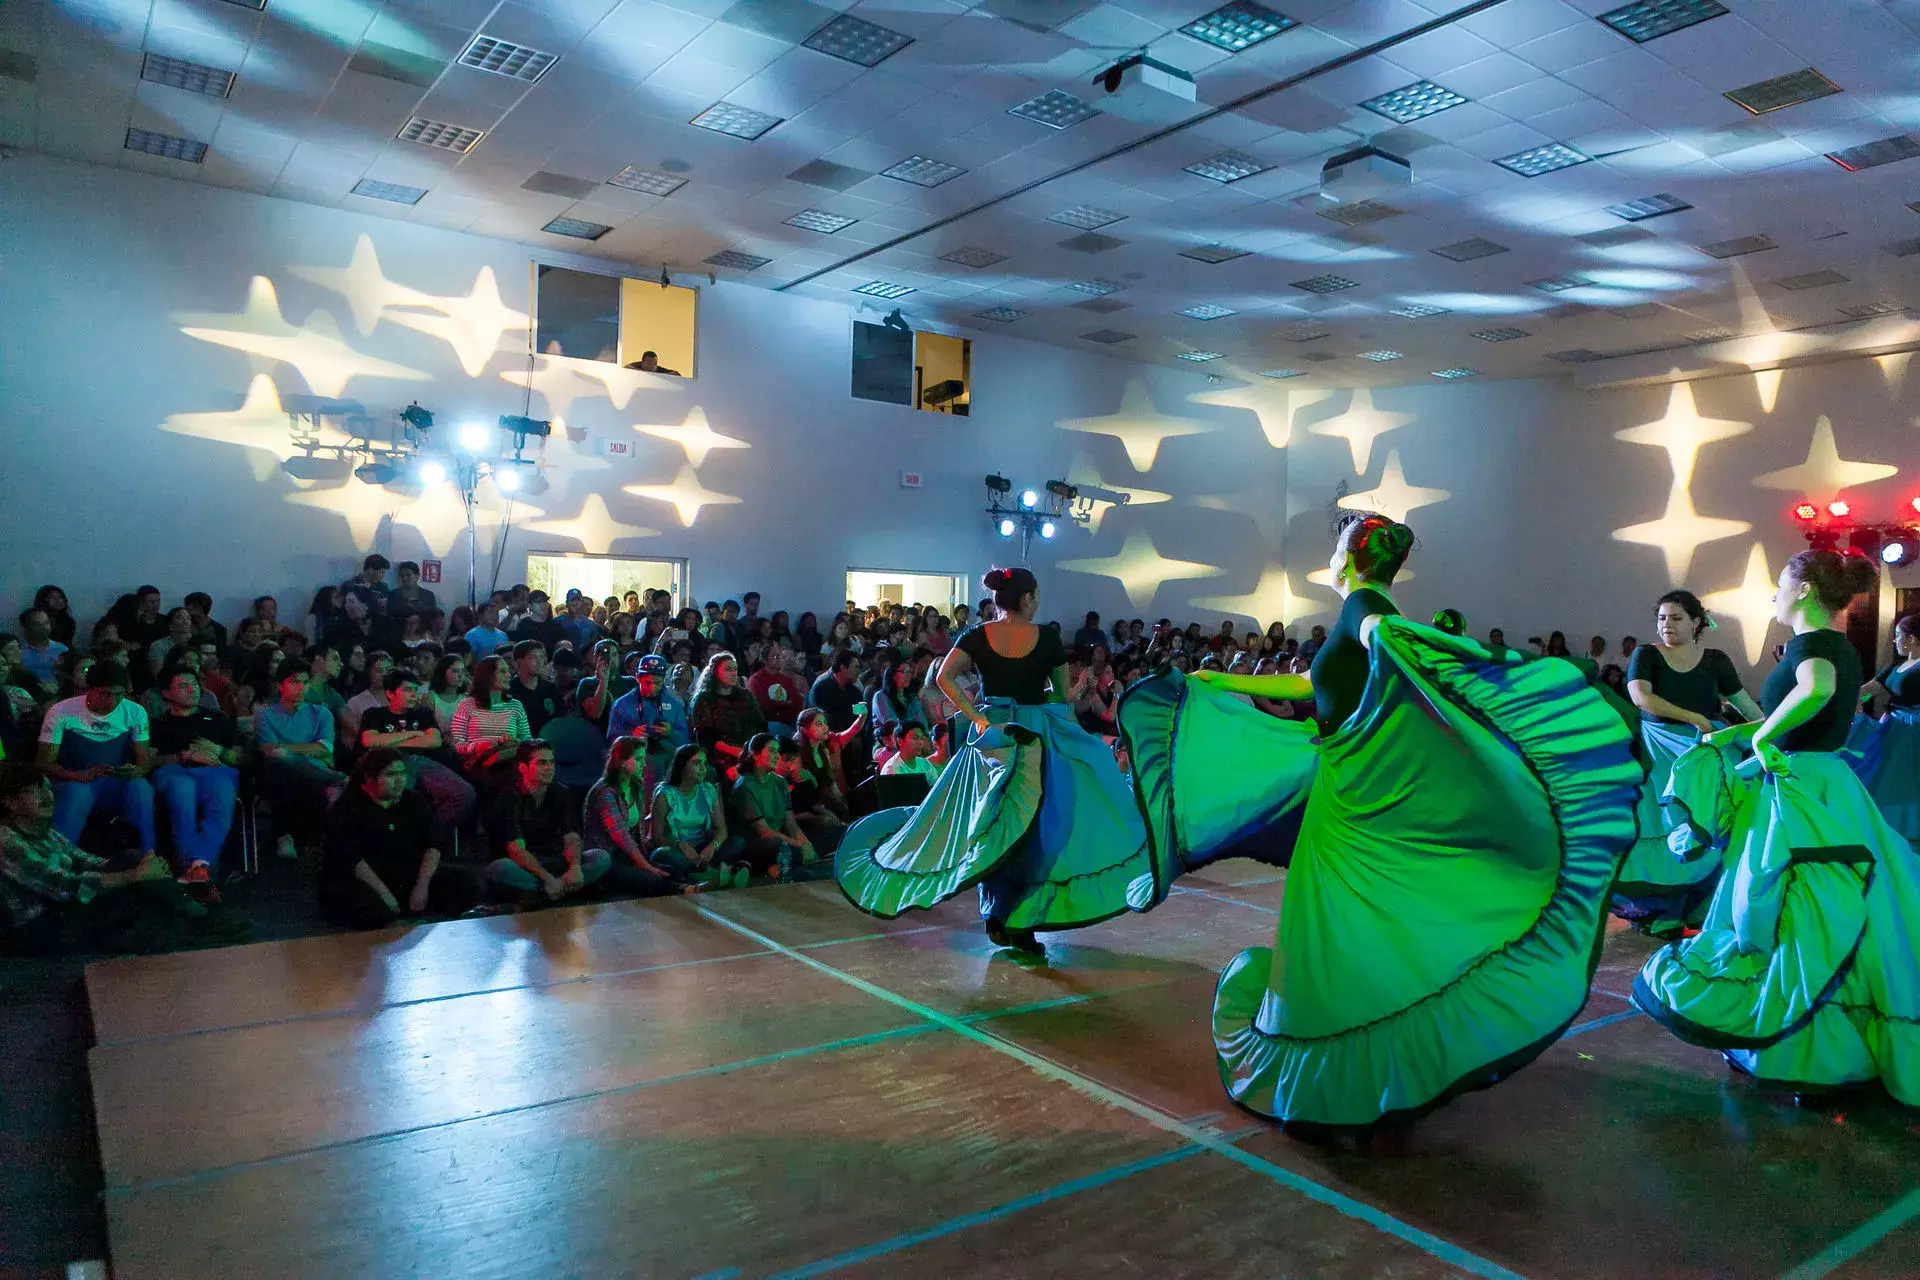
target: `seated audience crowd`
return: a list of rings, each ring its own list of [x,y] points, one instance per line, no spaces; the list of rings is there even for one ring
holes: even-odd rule
[[[312,858],[320,909],[351,928],[528,906],[593,894],[673,894],[832,874],[826,864],[850,821],[882,804],[911,803],[938,775],[954,746],[954,709],[931,676],[960,633],[992,610],[849,602],[823,624],[817,613],[762,612],[759,594],[678,609],[662,589],[595,600],[573,589],[558,603],[522,584],[446,612],[413,563],[368,556],[352,580],[318,590],[296,626],[282,622],[275,598],[261,595],[230,627],[214,620],[211,595],[192,591],[173,609],[151,584],[119,598],[84,636],[61,588],[41,587],[0,650],[0,948],[151,949],[223,941],[246,932],[219,900],[239,816],[284,859]],[[1088,730],[1112,738],[1121,691],[1157,665],[1264,673],[1307,670],[1326,632],[1290,638],[1281,623],[1245,629],[1101,619],[1090,612],[1072,638],[1065,699]],[[1619,687],[1630,638],[1615,663],[1597,636],[1584,663],[1599,682]],[[1278,718],[1309,718],[1313,705],[1248,700]],[[1559,632],[1535,650],[1570,656]]]

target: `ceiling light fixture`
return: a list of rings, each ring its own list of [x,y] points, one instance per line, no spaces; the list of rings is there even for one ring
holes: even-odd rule
[[[1236,310],[1213,304],[1197,304],[1180,310],[1179,315],[1202,321],[1209,321],[1237,314]]]
[[[911,37],[857,17],[843,13],[830,20],[801,43],[808,48],[870,69],[914,42]]]
[[[1093,296],[1103,296],[1118,291],[1122,286],[1106,280],[1095,279],[1089,280],[1068,282],[1064,287],[1069,290]]]
[[[1470,336],[1481,341],[1493,343],[1516,340],[1530,336],[1528,331],[1512,327],[1499,327],[1473,332]]]
[[[1109,329],[1102,329],[1079,334],[1081,339],[1105,345],[1112,345],[1136,339],[1137,335],[1121,331]]]
[[[1639,222],[1673,213],[1690,210],[1695,206],[1677,197],[1664,192],[1635,200],[1605,207],[1605,212],[1628,222]]]
[[[876,280],[854,288],[852,291],[856,293],[890,300],[899,298],[916,291],[914,287]]]
[[[543,226],[542,230],[551,234],[592,241],[599,239],[611,230],[610,226],[585,220],[566,217],[556,217]]]
[[[823,234],[833,234],[856,223],[858,219],[815,209],[805,209],[783,220],[786,225]]]
[[[1841,93],[1841,88],[1814,68],[1808,68],[1727,91],[1722,96],[1752,114],[1760,115]]]
[[[1478,376],[1478,370],[1462,367],[1455,367],[1446,369],[1432,371],[1431,376],[1445,380],[1454,380]]]
[[[1575,275],[1549,277],[1526,282],[1528,286],[1547,293],[1559,293],[1589,285],[1591,282],[1583,277]]]
[[[1325,295],[1357,287],[1359,282],[1337,275],[1329,273],[1290,283],[1290,287],[1320,295]]]
[[[1259,376],[1266,378],[1278,380],[1287,379],[1304,376],[1305,371],[1294,369],[1279,368],[1260,372]]]
[[[984,248],[978,247],[962,246],[940,255],[940,260],[974,269],[982,269],[993,266],[1006,260],[1008,255]]]
[[[556,55],[482,34],[475,37],[458,59],[460,65],[531,83],[538,81],[557,60]]]
[[[640,193],[663,197],[671,195],[687,183],[688,179],[680,175],[637,165],[629,164],[608,181],[609,185]]]
[[[233,72],[203,64],[148,52],[142,57],[141,80],[217,98],[229,97],[236,77]]]
[[[756,255],[737,250],[729,249],[715,253],[703,260],[704,264],[716,267],[745,271],[755,270],[771,261],[768,257]]]
[[[1390,309],[1389,314],[1404,318],[1423,318],[1452,313],[1449,308],[1427,304],[1412,303]]]
[[[1716,0],[1640,0],[1598,15],[1598,20],[1634,42],[1644,43],[1726,14],[1730,11]]]
[[[1510,248],[1482,238],[1473,238],[1432,249],[1428,252],[1455,262],[1466,262],[1510,252]]]
[[[1184,351],[1177,353],[1177,358],[1186,361],[1196,363],[1202,363],[1223,358],[1224,353],[1212,351]]]
[[[880,172],[880,176],[890,178],[926,188],[934,188],[967,172],[964,168],[918,155],[914,155]]]
[[[1096,206],[1084,205],[1074,207],[1049,216],[1048,220],[1059,224],[1087,230],[1094,230],[1124,220],[1127,215]]]
[[[130,127],[125,133],[124,148],[132,151],[195,164],[203,163],[208,147],[205,142]]]
[[[1468,98],[1427,80],[1421,80],[1375,97],[1358,104],[1363,108],[1402,124],[1411,123],[1468,102]]]
[[[1181,27],[1181,33],[1231,53],[1240,52],[1298,25],[1295,20],[1250,0],[1240,0],[1225,5]]]
[[[397,139],[442,150],[463,154],[468,153],[485,136],[486,131],[412,116],[396,135]]]
[[[1012,307],[1003,306],[981,311],[975,313],[975,317],[999,323],[1010,323],[1027,317],[1030,313],[1024,310]]]
[[[1256,159],[1239,151],[1230,150],[1186,166],[1184,171],[1225,185],[1265,171],[1271,167]]]
[[[1007,113],[1058,130],[1064,130],[1100,114],[1098,110],[1078,97],[1060,90],[1050,90],[1010,109]]]
[[[1697,246],[1699,251],[1717,259],[1725,259],[1774,249],[1779,247],[1769,236],[1758,234]]]
[[[1912,134],[1901,134],[1828,154],[1827,158],[1844,169],[1854,172],[1920,156],[1920,137]]]
[[[756,140],[783,122],[784,118],[722,101],[713,105],[688,122],[696,127],[749,141]]]
[[[411,206],[416,204],[427,194],[427,189],[363,178],[352,187],[349,194],[357,196]]]
[[[1377,363],[1384,363],[1405,358],[1405,353],[1391,350],[1378,350],[1374,351],[1358,353],[1358,358]]]
[[[1524,177],[1533,178],[1590,162],[1593,158],[1561,142],[1554,142],[1528,149],[1496,160],[1496,164]]]
[[[1220,244],[1207,244],[1191,247],[1181,251],[1179,256],[1214,265],[1249,255],[1247,251]]]

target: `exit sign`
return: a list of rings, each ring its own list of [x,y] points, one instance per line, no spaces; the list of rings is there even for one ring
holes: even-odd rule
[[[602,453],[607,456],[622,457],[632,457],[632,442],[627,440],[608,438],[603,438],[600,443]]]
[[[423,583],[437,583],[441,582],[442,562],[436,559],[427,559],[420,562],[420,578]]]

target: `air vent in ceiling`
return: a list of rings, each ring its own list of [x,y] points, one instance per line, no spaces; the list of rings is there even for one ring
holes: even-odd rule
[[[556,55],[494,37],[483,34],[476,36],[457,60],[462,66],[530,83],[538,81],[556,62]]]
[[[1808,68],[1728,91],[1723,96],[1754,115],[1759,115],[1840,93],[1841,88],[1815,69]]]
[[[1106,252],[1127,245],[1128,241],[1094,232],[1083,232],[1082,234],[1068,238],[1059,242],[1060,247],[1079,252],[1094,254]]]
[[[1719,260],[1775,249],[1779,246],[1769,237],[1762,233],[1699,246],[1698,250]]]
[[[1181,251],[1180,256],[1209,264],[1216,264],[1247,256],[1247,251],[1220,244],[1209,244],[1192,247]]]
[[[1589,233],[1576,237],[1580,241],[1593,247],[1605,249],[1617,247],[1652,238],[1654,233],[1629,226],[1611,228],[1606,230]]]
[[[1466,262],[1510,252],[1508,247],[1477,237],[1431,249],[1430,253],[1457,262]]]
[[[612,230],[611,226],[586,220],[567,217],[556,217],[543,226],[542,230],[548,233],[566,237],[592,241],[597,240]]]
[[[1574,348],[1546,354],[1546,358],[1565,364],[1581,364],[1594,362],[1607,358],[1603,353],[1585,348]]]
[[[536,193],[560,196],[573,200],[582,200],[595,192],[600,184],[587,180],[543,170],[536,172],[520,184],[521,189]]]
[[[1772,282],[1777,286],[1788,291],[1800,291],[1848,282],[1850,278],[1829,268],[1778,279]]]
[[[1111,329],[1103,329],[1083,333],[1079,336],[1084,340],[1106,345],[1112,345],[1133,340],[1138,335]]]
[[[1829,154],[1826,157],[1848,171],[1859,171],[1920,156],[1920,138],[1912,134],[1901,134]]]
[[[1290,283],[1291,287],[1315,294],[1325,295],[1357,287],[1359,282],[1340,276],[1329,273]]]
[[[1317,216],[1350,227],[1364,225],[1401,216],[1405,211],[1383,201],[1369,199],[1328,206],[1317,210]]]
[[[1073,304],[1074,308],[1097,314],[1110,314],[1130,308],[1131,303],[1111,297],[1100,297]]]
[[[369,179],[360,179],[348,193],[356,196],[407,205],[417,204],[427,193],[427,189]]]
[[[870,172],[818,158],[787,174],[789,179],[808,185],[839,191],[844,191],[872,176]]]
[[[973,269],[982,269],[993,266],[1006,260],[1008,255],[989,249],[978,247],[962,246],[940,255],[940,260]]]
[[[368,40],[362,40],[348,64],[348,70],[421,88],[431,87],[445,70],[445,58],[430,56]]]

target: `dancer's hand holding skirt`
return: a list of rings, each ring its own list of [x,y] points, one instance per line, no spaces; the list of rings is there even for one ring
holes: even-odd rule
[[[1246,950],[1223,972],[1214,997],[1214,1035],[1222,1084],[1240,1106],[1298,1127],[1357,1128],[1421,1113],[1461,1091],[1493,1083],[1538,1055],[1569,1024],[1585,1002],[1618,858],[1633,836],[1632,802],[1640,778],[1626,727],[1569,663],[1522,660],[1396,617],[1383,617],[1373,635],[1368,689],[1353,716],[1317,744],[1290,723],[1270,719],[1263,733],[1236,700],[1170,672],[1137,685],[1120,706],[1156,869],[1196,865],[1225,845],[1264,846],[1292,834],[1292,856],[1275,947]],[[1231,742],[1232,762],[1210,744],[1217,735]],[[1183,767],[1196,753],[1215,767]]]

